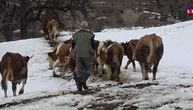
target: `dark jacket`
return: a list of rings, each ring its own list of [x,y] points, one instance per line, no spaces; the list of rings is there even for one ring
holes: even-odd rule
[[[82,29],[80,30],[73,35],[73,42],[72,47],[74,50],[76,56],[79,57],[91,57],[92,52],[96,50],[96,48],[94,39],[95,35],[92,32]]]

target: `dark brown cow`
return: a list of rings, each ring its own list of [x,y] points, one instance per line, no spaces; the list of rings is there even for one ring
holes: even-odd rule
[[[20,84],[22,81],[22,87],[19,92],[19,94],[23,94],[24,92],[24,87],[26,83],[28,74],[28,67],[27,65],[30,58],[31,57],[26,56],[26,57],[23,56],[18,53],[14,53],[8,52],[2,57],[1,66],[0,65],[1,70],[1,74],[2,78],[1,82],[2,88],[3,89],[5,94],[4,95],[6,98],[7,96],[7,82],[9,81],[13,82],[12,83],[13,96],[17,96],[16,95],[17,84]]]
[[[150,66],[153,66],[153,80],[157,79],[156,78],[156,74],[159,63],[163,55],[164,50],[163,41],[162,43],[162,38],[154,34],[150,34],[152,35],[146,35],[139,40],[137,44],[134,52],[133,59],[137,60],[137,62],[138,60],[141,67],[142,74],[142,78],[143,80],[147,80],[149,79],[148,74],[148,70]]]
[[[45,35],[47,40],[49,39],[49,42],[52,43],[56,43],[58,35],[59,26],[58,22],[52,17],[50,16],[46,16],[42,18],[42,23],[43,35]]]
[[[127,63],[124,68],[127,69],[129,64],[132,63],[134,71],[136,71],[135,62],[132,58],[135,47],[138,41],[137,39],[132,39],[134,40],[130,40],[130,41],[125,43],[121,43],[122,47],[123,45],[124,51],[124,55],[126,55],[128,59]]]

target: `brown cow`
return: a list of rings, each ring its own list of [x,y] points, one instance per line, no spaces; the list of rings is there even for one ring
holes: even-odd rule
[[[96,57],[97,63],[97,74],[100,76],[98,77],[102,77],[104,73],[103,68],[105,61],[105,52],[109,45],[113,44],[114,42],[110,40],[105,40],[107,41],[98,41],[97,44],[98,45],[97,50],[97,59]]]
[[[133,59],[137,60],[137,62],[138,60],[141,67],[142,74],[142,78],[143,80],[147,80],[149,79],[148,74],[148,70],[150,66],[153,66],[153,80],[157,79],[156,78],[156,74],[159,63],[163,55],[164,50],[163,41],[162,43],[162,38],[158,36],[155,34],[149,34],[151,35],[146,35],[139,40],[137,44],[134,52]]]
[[[50,16],[46,16],[42,18],[42,24],[43,34],[47,37],[45,38],[50,40],[48,41],[51,43],[56,43],[58,35],[59,26],[58,22],[52,17]]]
[[[135,72],[136,71],[135,62],[132,58],[135,47],[138,41],[137,39],[132,39],[134,40],[130,40],[130,41],[125,43],[121,43],[122,47],[123,45],[124,51],[124,55],[126,55],[128,59],[127,63],[124,68],[127,69],[129,64],[132,63],[134,71]]]
[[[53,69],[53,75],[56,76],[55,71],[55,67],[60,66],[58,65],[62,65],[62,70],[63,74],[64,72],[67,68],[69,66],[68,62],[69,64],[69,60],[71,51],[72,44],[70,43],[63,43],[59,45],[53,52],[49,52],[48,55],[49,65],[49,69]]]
[[[2,78],[1,82],[2,88],[4,91],[4,96],[7,97],[7,84],[8,80],[12,82],[12,84],[13,96],[17,96],[16,95],[17,84],[20,84],[22,81],[22,87],[19,92],[19,94],[23,94],[24,92],[24,87],[26,83],[28,74],[28,65],[27,67],[28,62],[31,57],[25,56],[25,57],[19,54],[20,53],[15,53],[7,52],[2,58],[2,59],[0,67],[1,69],[0,68]]]
[[[117,43],[114,43],[109,46],[108,47],[105,52],[105,62],[104,67],[106,70],[108,80],[109,79],[119,81],[119,77],[120,71],[121,66],[124,53],[124,49],[123,49],[122,45],[116,42]]]
[[[98,54],[97,61],[99,65],[98,66],[98,71],[99,77],[102,77],[104,79],[108,79],[120,81],[119,80],[120,69],[123,57],[124,51],[123,47],[119,43],[111,41],[112,40],[108,40],[106,41],[101,41],[99,44],[97,52]]]

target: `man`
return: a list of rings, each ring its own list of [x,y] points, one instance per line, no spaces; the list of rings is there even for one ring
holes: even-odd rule
[[[90,74],[92,74],[94,70],[93,69],[93,63],[91,57],[94,53],[95,54],[96,49],[95,48],[95,43],[94,39],[95,35],[91,32],[87,30],[88,25],[87,21],[82,21],[80,24],[81,29],[73,35],[73,41],[72,48],[74,51],[74,56],[76,63],[74,74],[74,79],[75,79],[78,91],[82,91],[82,86],[84,89],[88,89],[88,86],[86,84],[87,79],[89,78]]]

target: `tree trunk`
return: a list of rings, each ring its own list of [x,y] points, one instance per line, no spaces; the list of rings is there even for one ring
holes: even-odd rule
[[[9,24],[4,24],[3,27],[4,34],[6,42],[7,41],[12,41],[13,39],[13,30],[11,25]]]
[[[25,20],[21,20],[20,23],[20,29],[21,35],[21,39],[27,39],[27,22]]]

